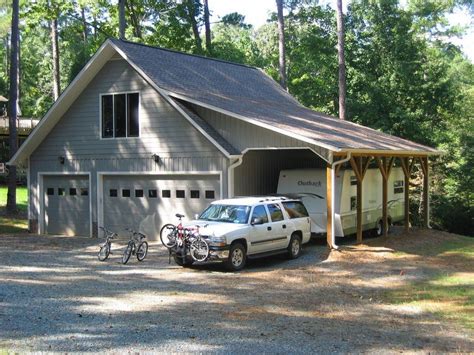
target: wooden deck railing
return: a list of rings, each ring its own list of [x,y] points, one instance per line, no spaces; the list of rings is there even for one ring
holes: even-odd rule
[[[17,119],[17,129],[26,130],[31,130],[39,123],[39,119],[21,117]],[[0,118],[0,129],[8,129],[9,127],[9,117],[5,116],[1,117]]]

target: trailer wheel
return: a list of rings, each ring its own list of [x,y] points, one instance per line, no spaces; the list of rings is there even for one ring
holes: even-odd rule
[[[383,221],[381,220],[379,220],[377,224],[377,226],[375,230],[376,236],[382,236],[383,234]],[[388,219],[388,226],[387,233],[390,233],[392,228],[392,224],[391,219]]]

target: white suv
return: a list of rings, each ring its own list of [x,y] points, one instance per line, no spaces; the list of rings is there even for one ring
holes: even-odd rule
[[[246,263],[246,259],[282,253],[287,253],[288,257],[292,259],[296,258],[300,255],[301,245],[310,241],[310,220],[306,209],[301,201],[279,197],[246,197],[215,201],[208,206],[196,220],[187,223],[188,226],[199,225],[202,236],[207,239],[210,249],[210,259],[223,261],[230,270],[237,271],[242,269]],[[174,260],[183,260],[181,257]]]

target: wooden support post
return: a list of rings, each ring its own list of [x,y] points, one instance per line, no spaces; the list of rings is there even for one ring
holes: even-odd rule
[[[326,181],[327,191],[326,197],[327,203],[327,244],[329,248],[333,248],[333,243],[332,241],[333,237],[332,232],[333,234],[333,211],[332,202],[333,198],[332,183],[332,179],[333,169],[329,164],[327,167],[327,183]]]
[[[390,175],[393,164],[394,157],[390,157],[387,164],[387,157],[381,158],[383,159],[377,158],[377,162],[382,175],[382,191],[383,195],[382,201],[382,220],[383,236],[387,236],[388,234],[388,193],[388,179]]]
[[[384,238],[388,235],[388,213],[387,209],[388,199],[388,178],[385,174],[385,176],[383,176],[383,192],[382,213],[383,233]]]
[[[362,198],[363,192],[362,188],[363,180],[369,165],[371,157],[367,157],[365,161],[363,157],[352,157],[350,161],[353,170],[356,176],[357,180],[357,193],[356,197],[357,201],[356,217],[357,225],[356,223],[357,242],[362,244]]]
[[[411,163],[409,158],[404,157],[400,158],[401,164],[404,174],[404,229],[407,234],[409,231],[409,187],[410,177],[413,166],[414,159],[413,157]]]
[[[357,220],[357,243],[362,243],[362,180],[358,180],[357,183],[357,216],[356,214]]]
[[[430,228],[429,217],[429,172],[428,157],[423,157],[421,158],[420,159],[421,165],[423,172],[423,226],[426,228]]]

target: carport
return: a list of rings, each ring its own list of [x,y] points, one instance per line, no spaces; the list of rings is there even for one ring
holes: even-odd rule
[[[342,167],[352,169],[357,179],[357,204],[356,208],[357,236],[357,242],[361,243],[363,239],[362,227],[363,195],[362,183],[369,166],[377,166],[382,177],[382,205],[383,237],[388,235],[388,180],[393,166],[401,166],[404,174],[404,229],[408,232],[410,228],[409,205],[409,185],[411,176],[415,166],[421,171],[423,176],[422,199],[422,219],[424,227],[429,227],[429,162],[428,158],[434,152],[427,152],[423,154],[415,154],[408,152],[399,152],[383,151],[375,149],[363,151],[351,150],[344,152],[327,151],[327,154],[322,154],[311,148],[296,147],[292,148],[284,147],[278,148],[274,147],[268,149],[264,148],[246,149],[242,156],[233,163],[229,170],[229,178],[233,179],[233,183],[229,183],[229,196],[264,195],[276,193],[280,170],[293,169],[326,168],[327,190],[327,243],[330,248],[337,248],[335,242],[334,223],[335,210],[334,203],[335,177]]]

